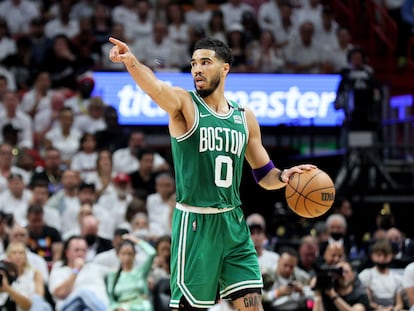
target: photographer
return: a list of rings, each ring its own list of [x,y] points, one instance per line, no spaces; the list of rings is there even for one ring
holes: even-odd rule
[[[289,310],[302,311],[307,310],[307,301],[313,299],[313,293],[309,286],[310,278],[309,274],[297,267],[298,259],[298,254],[296,250],[292,248],[286,247],[281,249],[280,253],[280,257],[278,261],[276,271],[272,271],[269,273],[263,273],[264,284],[263,295],[263,304],[265,309],[284,311],[291,311]]]
[[[352,268],[349,262],[343,261],[336,265],[336,267],[341,269],[332,270],[331,273],[323,274],[317,274],[315,288],[314,286],[315,294],[314,303],[312,311],[352,311],[369,311],[370,309],[368,297],[361,283]]]

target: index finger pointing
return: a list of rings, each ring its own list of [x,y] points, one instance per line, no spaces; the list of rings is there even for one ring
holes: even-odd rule
[[[109,37],[109,41],[114,44],[118,46],[124,46],[122,47],[126,46],[125,43],[115,38],[111,37]]]

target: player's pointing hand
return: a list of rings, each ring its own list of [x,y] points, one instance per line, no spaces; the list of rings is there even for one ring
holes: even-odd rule
[[[115,63],[119,62],[123,62],[125,63],[129,60],[134,57],[130,51],[129,48],[126,43],[112,37],[110,37],[109,40],[114,45],[111,49],[109,55],[110,60]]]

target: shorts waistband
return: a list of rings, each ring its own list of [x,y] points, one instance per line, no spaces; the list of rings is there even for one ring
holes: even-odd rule
[[[201,207],[191,206],[186,204],[182,204],[177,202],[176,207],[178,210],[200,214],[217,214],[226,212],[230,211],[234,209],[234,207],[224,208],[203,207]]]

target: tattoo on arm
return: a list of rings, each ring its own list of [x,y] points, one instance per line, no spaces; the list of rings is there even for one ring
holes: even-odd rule
[[[248,297],[245,297],[244,300],[244,306],[247,308],[253,307],[257,307],[258,306],[260,301],[258,296],[252,296]]]

